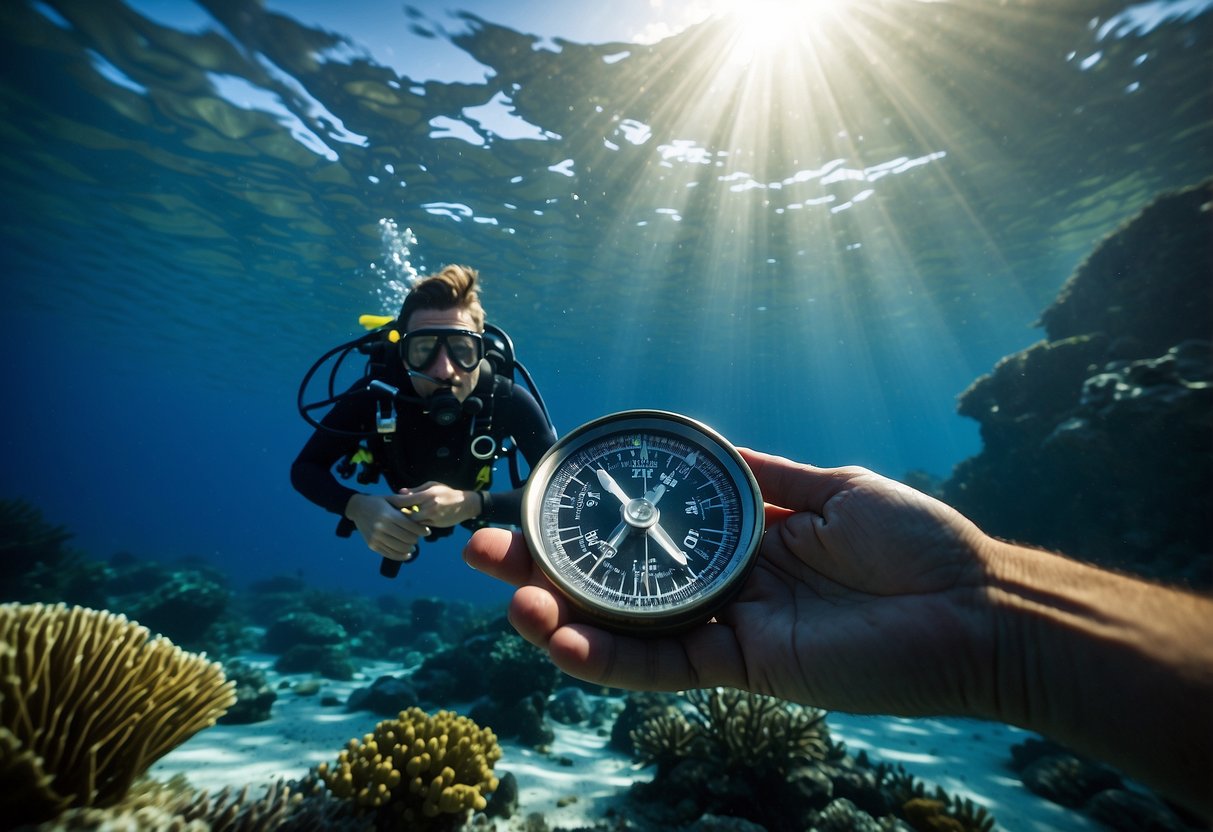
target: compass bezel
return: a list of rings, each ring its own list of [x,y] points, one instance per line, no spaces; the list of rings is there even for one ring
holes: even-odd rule
[[[566,434],[539,460],[529,478],[523,495],[522,528],[533,558],[557,589],[589,620],[607,629],[634,634],[665,634],[706,622],[735,596],[756,563],[764,529],[764,505],[759,487],[747,463],[728,440],[704,423],[678,413],[648,409],[618,411],[595,419]],[[728,566],[712,580],[712,585],[696,592],[692,598],[662,606],[621,606],[586,592],[565,574],[567,559],[555,555],[544,534],[543,509],[548,487],[562,466],[578,453],[614,434],[668,434],[710,455],[736,489],[740,516],[736,550],[730,554]]]

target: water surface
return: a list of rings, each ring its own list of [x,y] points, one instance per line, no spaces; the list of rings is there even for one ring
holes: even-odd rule
[[[122,550],[160,559],[199,554],[243,580],[296,571],[321,585],[496,599],[505,591],[463,567],[457,553],[465,535],[432,547],[389,588],[364,547],[332,537],[334,520],[290,490],[286,469],[309,431],[294,411],[299,377],[327,347],[356,335],[359,313],[394,311],[402,277],[458,261],[481,269],[490,318],[509,330],[561,429],[628,406],[675,409],[711,423],[736,442],[822,464],[864,464],[895,477],[917,468],[941,476],[981,447],[975,426],[955,415],[955,396],[1002,357],[1039,339],[1035,318],[1094,244],[1160,192],[1199,181],[1213,169],[1209,3],[857,0],[766,50],[744,45],[736,20],[712,19],[652,43],[543,30],[541,3],[535,31],[456,11],[459,3],[400,6],[357,0],[321,14],[308,3],[11,0],[0,9],[2,336],[7,357],[3,496],[22,496],[77,533],[76,545],[100,558]],[[446,80],[442,63],[405,60],[427,49],[462,60]]]

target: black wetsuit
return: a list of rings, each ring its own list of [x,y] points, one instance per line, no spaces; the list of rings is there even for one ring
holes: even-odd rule
[[[480,413],[473,415],[468,406],[450,426],[439,426],[424,413],[420,403],[400,402],[397,407],[397,430],[387,440],[376,433],[376,406],[381,397],[369,391],[352,394],[338,402],[320,422],[326,427],[354,434],[369,434],[368,447],[391,490],[416,487],[430,480],[461,490],[488,490],[490,483],[492,461],[477,460],[469,450],[473,437],[488,433],[500,447],[510,437],[531,468],[557,439],[535,398],[524,387],[486,373],[473,395],[485,402]],[[359,438],[317,430],[305,445],[291,467],[291,484],[307,499],[341,517],[351,496],[358,492],[340,483],[333,473],[334,465],[359,449]],[[494,494],[486,510],[475,522],[516,525],[521,522],[522,488]],[[394,379],[390,382],[409,395],[413,390],[407,379]],[[446,529],[435,529],[433,538],[450,532]]]

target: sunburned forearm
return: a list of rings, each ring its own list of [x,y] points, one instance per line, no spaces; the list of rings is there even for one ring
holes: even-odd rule
[[[1077,750],[1110,763],[1166,795],[1207,815],[1213,812],[1213,600],[1108,572],[1048,553],[1000,543],[993,559],[990,594],[998,621],[995,717],[1050,736]]]

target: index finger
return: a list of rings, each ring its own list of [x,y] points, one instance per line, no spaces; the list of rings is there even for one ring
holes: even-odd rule
[[[821,515],[827,502],[845,488],[854,475],[854,470],[844,468],[826,469],[745,448],[737,449],[750,467],[758,483],[765,502],[793,512],[810,511]]]

